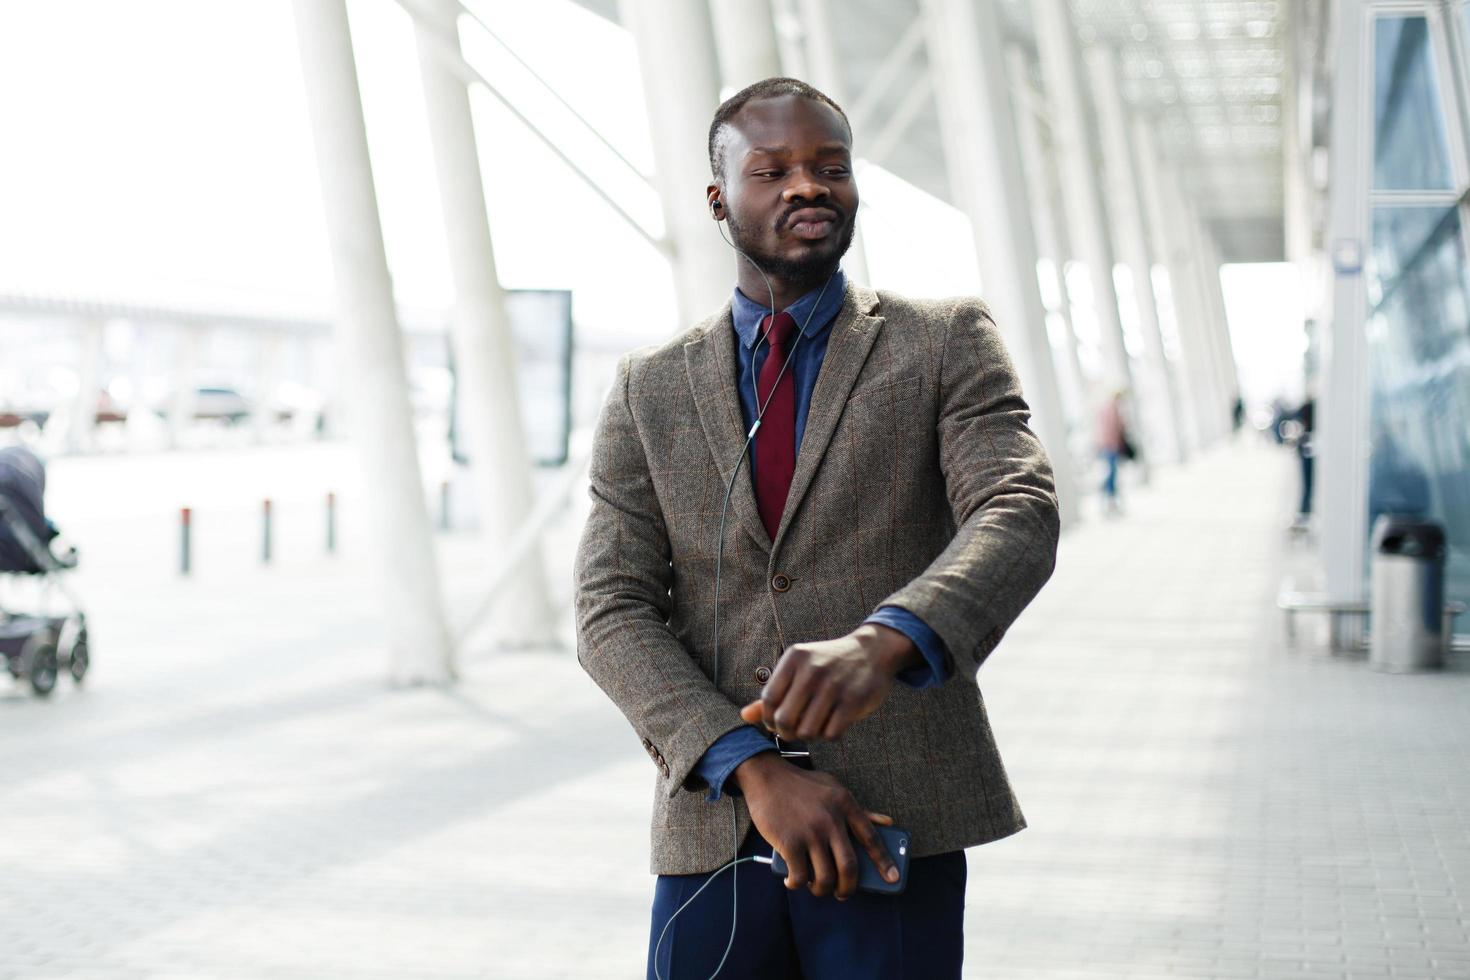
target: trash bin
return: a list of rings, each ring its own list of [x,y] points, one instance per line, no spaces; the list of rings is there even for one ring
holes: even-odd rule
[[[1372,535],[1370,666],[1378,670],[1395,673],[1435,669],[1442,665],[1444,642],[1444,569],[1446,541],[1444,527],[1420,516],[1384,515],[1377,519]]]

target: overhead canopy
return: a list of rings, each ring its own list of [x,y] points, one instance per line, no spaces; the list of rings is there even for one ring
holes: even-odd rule
[[[1124,99],[1155,122],[1160,142],[1173,161],[1226,261],[1270,261],[1283,259],[1282,98],[1287,86],[1286,13],[1284,0],[1070,0],[1074,23],[1083,44],[1108,43],[1118,52]],[[897,140],[878,138],[885,123],[899,114],[914,85],[924,85],[927,66],[921,45],[883,92],[866,94],[869,84],[919,14],[918,0],[843,0],[829,4],[849,110],[868,99],[873,109],[855,135],[858,155],[864,155],[864,144],[882,143],[881,165],[936,196],[952,200],[932,97],[924,99]],[[1032,51],[1036,46],[1028,0],[999,0],[1012,41]],[[616,21],[615,0],[582,0],[584,6]]]

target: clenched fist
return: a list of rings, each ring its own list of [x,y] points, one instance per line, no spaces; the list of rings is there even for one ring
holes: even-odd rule
[[[835,740],[858,721],[875,711],[886,697],[899,670],[922,663],[922,656],[911,640],[901,632],[879,624],[864,624],[848,635],[833,640],[797,644],[787,648],[762,692],[762,698],[742,708],[741,717],[749,724],[762,724],[783,738],[809,741],[818,739]]]

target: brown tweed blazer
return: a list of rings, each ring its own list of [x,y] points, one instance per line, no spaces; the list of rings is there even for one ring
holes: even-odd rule
[[[785,510],[774,543],[759,518],[747,463],[736,480],[727,521],[721,574],[719,677],[711,677],[715,560],[722,501],[745,439],[737,393],[736,336],[729,307],[663,346],[625,355],[596,430],[591,469],[592,510],[579,545],[575,568],[578,660],[629,719],[657,769],[652,832],[652,871],[665,875],[712,871],[733,858],[732,806],[742,837],[751,823],[742,799],[728,794],[712,805],[692,768],[717,738],[743,725],[738,708],[760,696],[762,678],[787,645],[844,636],[881,605],[901,606],[923,619],[945,642],[956,670],[944,685],[920,690],[896,683],[883,706],[836,742],[811,745],[814,766],[837,777],[865,808],[890,814],[913,834],[915,857],[945,852],[1006,837],[1025,826],[997,751],[976,682],[976,670],[1052,572],[1059,524],[1049,461],[1033,432],[1015,373],[986,306],[977,299],[914,300],[849,284],[816,384]]]

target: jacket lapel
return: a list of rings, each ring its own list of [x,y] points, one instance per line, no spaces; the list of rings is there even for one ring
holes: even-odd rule
[[[809,408],[792,482],[772,549],[778,550],[793,516],[810,487],[845,406],[848,395],[855,383],[884,322],[882,317],[870,315],[878,304],[876,292],[849,282],[845,301],[833,325]],[[751,492],[751,509],[758,517]]]
[[[742,463],[739,454],[747,436],[743,428],[737,385],[736,337],[730,305],[728,301],[723,310],[707,323],[708,328],[684,346],[688,379],[706,438],[724,487],[729,485],[737,465],[740,461],[740,475],[731,492],[731,507],[738,521],[764,551],[771,550],[771,541],[760,518],[750,475],[748,455]]]

